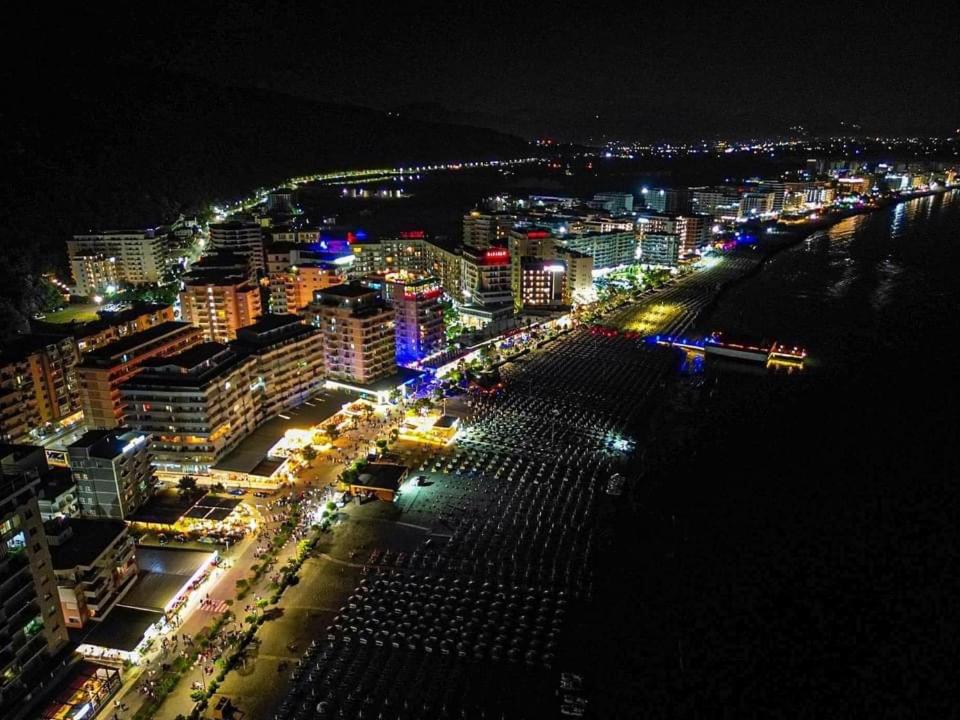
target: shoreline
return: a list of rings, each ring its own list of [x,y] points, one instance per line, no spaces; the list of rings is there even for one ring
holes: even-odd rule
[[[852,217],[871,214],[915,200],[936,195],[943,195],[960,190],[960,186],[949,186],[942,189],[925,191],[906,197],[891,199],[877,206],[851,209],[834,213],[795,229],[778,221],[758,224],[759,229],[787,227],[783,241],[763,247],[763,241],[759,242],[758,251],[762,254],[755,266],[741,275],[722,284],[712,298],[700,311],[691,326],[698,332],[705,332],[701,325],[707,315],[711,312],[729,289],[759,274],[771,260],[782,253],[795,247],[820,231],[828,229]]]

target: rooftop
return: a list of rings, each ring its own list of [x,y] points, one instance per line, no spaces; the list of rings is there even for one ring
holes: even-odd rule
[[[193,327],[190,323],[175,321],[166,321],[155,326],[115,341],[88,353],[81,364],[83,366],[98,366],[106,363],[113,364],[117,358],[131,351],[153,342],[168,335],[181,332]]]
[[[41,498],[47,500],[51,500],[76,487],[76,483],[69,468],[56,466],[50,466],[48,470],[43,474],[41,484],[38,490]]]
[[[119,520],[109,520],[71,518],[58,521],[58,527],[69,526],[73,535],[62,545],[49,545],[53,568],[57,570],[66,570],[82,566],[91,566],[103,552],[107,550],[126,530],[126,524]]]
[[[389,463],[368,463],[363,469],[356,481],[350,484],[356,487],[397,491],[402,480],[407,471],[406,467],[402,465]]]
[[[319,297],[330,296],[338,298],[353,299],[369,295],[376,294],[376,291],[362,285],[354,283],[344,283],[323,289],[317,292]]]
[[[0,362],[18,361],[24,359],[27,355],[43,349],[48,346],[56,344],[71,336],[65,334],[43,333],[31,333],[17,335],[0,349]]]
[[[112,459],[122,454],[133,443],[138,442],[138,438],[147,438],[145,433],[122,429],[97,429],[88,431],[68,447],[68,452],[72,449],[87,449],[88,456],[104,459]]]
[[[181,496],[177,489],[168,488],[158,492],[152,497],[129,519],[133,522],[149,523],[164,525],[173,525],[182,518],[218,520],[224,519],[241,503],[241,499],[230,496],[224,496],[207,493],[196,497]]]
[[[171,356],[149,360],[143,366],[147,369],[153,368],[174,367],[189,370],[209,361],[229,349],[227,345],[215,342],[203,342],[193,347]]]
[[[269,450],[283,438],[288,429],[307,429],[323,423],[338,412],[346,404],[356,399],[344,391],[324,390],[295,408],[287,410],[265,422],[243,439],[235,449],[221,459],[212,469],[220,472],[247,473],[260,475],[268,470],[272,473],[276,468],[271,469],[267,466],[260,467],[267,457]]]

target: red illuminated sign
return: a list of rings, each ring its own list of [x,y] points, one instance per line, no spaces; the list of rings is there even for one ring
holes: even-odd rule
[[[409,231],[401,231],[399,235],[401,239],[423,239],[425,236],[425,232],[422,230],[413,230]]]
[[[510,258],[508,250],[503,248],[490,248],[485,251],[483,259],[484,263],[490,265],[508,263]]]
[[[550,233],[546,231],[540,230],[536,230],[527,232],[526,237],[529,239],[544,239],[550,237]]]

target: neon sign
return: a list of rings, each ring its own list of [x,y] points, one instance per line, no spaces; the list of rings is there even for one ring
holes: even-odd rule
[[[423,239],[425,236],[425,232],[422,230],[413,230],[409,231],[401,231],[398,236],[402,239]]]
[[[508,262],[510,258],[508,250],[503,248],[489,248],[484,253],[483,260],[485,264],[500,264]]]

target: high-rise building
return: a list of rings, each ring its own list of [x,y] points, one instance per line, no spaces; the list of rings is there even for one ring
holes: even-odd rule
[[[641,239],[647,232],[660,233],[676,233],[680,239],[680,257],[692,256],[708,245],[711,237],[712,217],[706,214],[699,213],[683,215],[663,214],[653,214],[643,215],[637,218],[637,232]]]
[[[677,233],[663,232],[646,232],[641,239],[641,264],[662,267],[677,267],[680,255],[680,237]]]
[[[200,328],[208,342],[225,342],[235,339],[238,328],[252,324],[262,313],[260,286],[251,282],[245,274],[234,271],[203,270],[190,272],[183,280],[184,287],[180,294],[182,319]]]
[[[515,309],[512,290],[512,268],[509,250],[504,247],[492,247],[481,249],[465,246],[462,251],[462,291],[464,304],[460,309],[464,324],[470,327],[481,327],[491,322],[510,317]]]
[[[463,216],[463,244],[478,249],[483,249],[494,246],[504,245],[508,234],[517,220],[517,216],[506,213],[473,211]]]
[[[99,312],[100,319],[80,325],[71,331],[76,343],[81,356],[98,348],[130,335],[140,332],[162,323],[174,320],[174,313],[172,305],[153,304],[149,303],[135,306],[129,309],[117,312]]]
[[[550,231],[536,227],[519,227],[511,230],[508,235],[508,249],[511,261],[511,292],[515,305],[515,309],[519,310],[525,302],[522,290],[522,265],[524,259],[541,259],[554,258],[556,254],[556,243]]]
[[[429,268],[430,260],[426,248],[427,242],[426,235],[422,230],[402,231],[396,237],[388,236],[377,239],[357,239],[350,246],[354,258],[350,271],[351,276],[357,278],[377,273],[405,271],[410,272],[422,272]]]
[[[68,257],[75,272],[74,259],[80,257],[103,257],[114,261],[117,282],[135,285],[155,284],[161,281],[166,264],[166,254],[163,236],[152,229],[144,230],[113,230],[96,233],[78,234],[67,242]],[[75,286],[79,283],[79,279],[75,274],[74,279]]]
[[[774,198],[774,192],[748,192],[741,196],[738,217],[743,218],[749,218],[767,215],[773,212]]]
[[[21,442],[32,431],[38,430],[46,424],[53,424],[67,419],[79,410],[79,388],[76,375],[78,356],[76,343],[72,337],[63,335],[27,334],[18,337],[0,352],[0,442]]]
[[[716,217],[720,217],[726,208],[739,203],[739,194],[736,187],[729,186],[715,186],[713,187],[699,187],[691,188],[691,208],[694,213],[700,213]]]
[[[267,274],[269,279],[270,297],[270,312],[284,314],[296,314],[303,310],[312,300],[316,291],[345,281],[345,265],[323,260],[320,254],[295,243],[274,243],[267,249]]]
[[[663,188],[649,190],[642,194],[646,207],[661,213],[680,213],[689,212],[691,200],[691,191],[685,188]]]
[[[257,386],[260,395],[255,395],[255,420],[258,424],[280,412],[300,405],[324,386],[323,335],[317,327],[306,323],[298,315],[284,314],[264,314],[255,324],[239,329],[237,340],[230,345],[234,352],[255,359],[253,384]]]
[[[463,302],[462,269],[462,256],[460,247],[452,248],[447,248],[435,241],[431,241],[424,244],[428,270],[439,279],[443,291],[456,302]]]
[[[566,288],[566,265],[562,259],[540,259],[527,257],[521,260],[520,298],[522,309],[535,308],[554,308],[563,306],[568,295]]]
[[[771,212],[776,213],[782,212],[784,205],[786,195],[787,185],[783,181],[765,180],[760,184],[759,191],[773,193]]]
[[[144,362],[152,358],[176,354],[201,342],[202,336],[201,330],[189,323],[170,321],[123,338],[87,354],[77,368],[84,421],[88,428],[112,428],[123,424],[123,414],[119,388],[121,383],[136,374]]]
[[[67,448],[68,462],[77,486],[78,498],[82,517],[125,519],[135,512],[152,496],[155,486],[155,479],[151,465],[150,436],[144,433],[122,428],[110,430],[90,430]]]
[[[593,258],[593,267],[597,269],[604,268],[610,268],[635,263],[637,256],[637,239],[634,230],[618,231],[605,233],[595,232],[590,232],[575,234],[567,234],[558,240],[558,244],[567,250],[571,250],[588,255]]]
[[[60,611],[68,628],[82,629],[88,621],[102,618],[136,579],[138,571],[135,553],[136,545],[125,522],[118,520],[101,520],[74,518],[50,522],[46,528],[52,561],[58,587]]]
[[[108,257],[102,254],[76,254],[70,257],[71,272],[73,280],[72,292],[76,295],[91,298],[116,291],[119,287],[120,283],[119,275],[115,257]]]
[[[408,274],[394,274],[386,276],[386,283],[389,287],[388,295],[395,312],[396,361],[400,364],[415,362],[442,349],[445,343],[443,309],[439,302],[442,292],[438,279],[432,276],[420,276]]]
[[[308,313],[310,319],[323,333],[324,359],[327,376],[332,380],[365,385],[396,372],[395,349],[395,314],[377,291],[357,283],[347,283],[318,291]]]
[[[0,717],[12,717],[19,701],[37,689],[42,678],[47,678],[47,661],[65,646],[68,640],[66,627],[60,614],[57,587],[36,495],[39,478],[35,473],[22,473],[14,475],[0,474]]]
[[[572,250],[562,250],[558,256],[563,259],[566,269],[566,276],[564,304],[571,305],[577,305],[595,300],[592,272],[593,268],[593,258],[589,255]]]
[[[223,250],[246,257],[252,270],[257,271],[263,271],[265,266],[264,255],[264,244],[261,225],[253,221],[243,220],[235,220],[219,223],[214,223],[209,226],[209,243],[212,250]]]
[[[634,197],[631,193],[617,192],[602,192],[594,195],[591,204],[615,215],[632,212],[634,207]]]
[[[125,420],[129,426],[152,436],[150,449],[156,469],[167,472],[204,473],[256,427],[258,400],[261,390],[256,371],[256,359],[223,344],[208,341],[173,356],[146,361],[139,373],[120,386]]]

